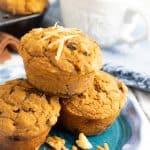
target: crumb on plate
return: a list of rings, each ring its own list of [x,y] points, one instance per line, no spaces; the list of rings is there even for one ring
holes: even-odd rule
[[[74,144],[72,147],[72,150],[78,150],[78,149]]]
[[[106,144],[105,142],[103,147],[99,146],[97,146],[97,150],[109,150],[109,147],[107,143]]]
[[[65,140],[57,136],[52,136],[54,137],[48,137],[46,141],[47,144],[51,147],[56,150],[68,150],[65,146]]]
[[[79,139],[77,140],[76,141],[77,146],[81,148],[82,149],[87,149],[85,150],[90,149],[92,148],[92,144],[89,142],[87,138],[84,134],[85,133],[80,133],[79,135]]]

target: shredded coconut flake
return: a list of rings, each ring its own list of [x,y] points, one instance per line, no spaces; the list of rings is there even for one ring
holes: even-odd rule
[[[58,21],[54,24],[54,28],[56,28],[58,25]]]
[[[65,36],[61,38],[56,40],[57,41],[54,41],[48,45],[48,48],[50,48],[55,45],[58,44],[59,44],[56,56],[55,57],[56,60],[58,61],[60,59],[64,45],[66,41],[79,35],[67,35],[69,36]],[[70,28],[65,28],[61,26],[58,26],[57,23],[57,21],[54,26],[55,28],[58,27],[60,28],[57,29],[52,31],[48,31],[44,33],[45,35],[41,40],[41,41],[51,38],[53,36],[58,36],[59,38],[59,33],[61,32],[65,32],[72,33],[72,30],[74,29]]]
[[[53,31],[49,31],[45,32],[46,37],[45,35],[41,40],[45,40],[50,38],[55,35],[59,36],[57,35],[61,32],[65,32],[72,33],[73,28],[65,28],[61,26],[59,26],[59,28]],[[82,32],[78,30],[76,30],[79,32]],[[57,25],[57,27],[58,27],[58,26]],[[75,28],[74,29],[75,31]]]
[[[43,31],[43,28],[39,28],[31,30],[35,32],[35,33],[39,33]]]
[[[56,54],[55,58],[57,61],[60,59],[62,51],[64,46],[64,42],[66,41],[63,40],[61,41],[60,42],[59,47],[57,52],[57,56]]]
[[[69,35],[71,36],[62,37],[64,38],[60,39],[59,43],[59,47],[57,51],[57,53],[55,57],[56,60],[58,61],[60,59],[62,52],[65,42],[66,41],[72,38],[78,36],[76,35]]]
[[[47,32],[43,33],[47,36],[45,36],[40,40],[43,40],[41,41],[46,40],[50,38],[55,35],[58,35],[58,31],[54,30],[56,31]]]

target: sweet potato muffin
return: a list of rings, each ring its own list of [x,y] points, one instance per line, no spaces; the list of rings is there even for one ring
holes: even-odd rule
[[[4,10],[5,11],[9,12],[15,15],[17,14],[20,15],[25,15],[29,14],[42,12],[46,7],[48,4],[48,0],[0,0],[0,9]]]
[[[127,88],[126,87],[123,83],[115,79],[115,78],[108,74],[103,72],[100,72],[95,75],[94,84],[85,92],[77,96],[72,97],[68,99],[62,99],[61,104],[62,102],[62,107],[61,116],[60,118],[63,125],[69,130],[74,133],[78,133],[82,132],[86,134],[87,135],[94,135],[100,133],[109,127],[113,122],[119,114],[125,103],[126,99]]]
[[[57,97],[52,97],[46,96],[42,93],[33,88],[31,85],[29,85],[27,81],[22,79],[15,79],[17,80],[10,81],[3,85],[0,85],[0,149],[3,150],[35,150],[35,148],[39,146],[43,143],[51,128],[56,122],[59,115],[60,107],[60,105]]]
[[[62,96],[69,96],[81,93],[87,89],[92,83],[94,78],[95,71],[99,70],[102,65],[102,61],[101,52],[99,47],[97,43],[84,34],[79,30],[75,28],[65,28],[61,26],[53,26],[55,27],[33,29],[33,30],[22,37],[19,52],[23,58],[27,75],[28,81],[32,84],[37,88],[46,92],[57,95]]]

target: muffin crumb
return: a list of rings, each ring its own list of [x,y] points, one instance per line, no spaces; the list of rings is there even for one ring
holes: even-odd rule
[[[57,136],[52,136],[54,137],[48,137],[46,141],[47,144],[51,147],[56,150],[68,150],[65,146],[65,140]]]
[[[40,146],[39,146],[35,148],[35,150],[39,150]]]
[[[72,147],[72,150],[78,150],[78,149],[74,144]]]
[[[97,146],[97,150],[109,150],[109,147],[107,143],[106,144],[105,142],[103,147],[99,146]]]
[[[91,149],[92,147],[91,143],[89,142],[87,138],[84,134],[85,133],[80,133],[79,135],[79,139],[77,140],[76,141],[77,146],[81,148],[81,149],[85,149],[88,150],[86,149]]]

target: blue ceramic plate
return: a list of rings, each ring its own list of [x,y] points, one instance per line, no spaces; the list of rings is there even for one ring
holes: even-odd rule
[[[122,115],[120,115],[116,121],[104,132],[103,133],[96,136],[92,136],[88,137],[89,141],[92,143],[93,147],[93,149],[91,150],[96,150],[96,146],[99,145],[103,146],[104,143],[108,143],[111,149],[109,150],[120,150],[123,145],[128,141],[131,136],[131,128],[125,117]],[[70,149],[71,149],[72,145],[76,144],[75,143],[75,141],[78,137],[71,134],[69,132],[62,128],[58,126],[54,128],[53,129],[50,134],[50,135],[54,136],[55,135],[59,136],[65,139],[66,141],[66,147]],[[48,146],[44,145],[42,145],[40,149],[41,150],[50,150],[50,148]]]

